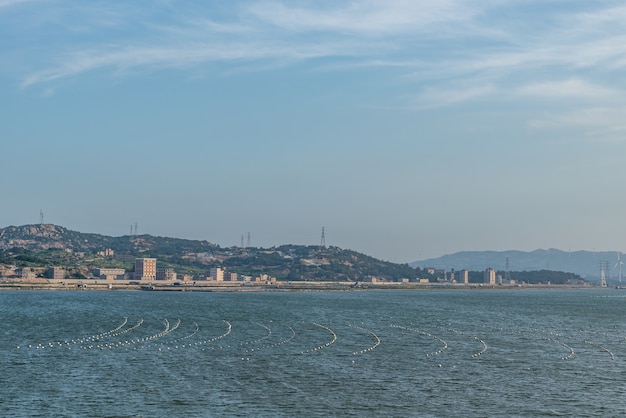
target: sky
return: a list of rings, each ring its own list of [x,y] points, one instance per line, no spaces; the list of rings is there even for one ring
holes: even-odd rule
[[[292,0],[168,1],[0,0],[0,227],[39,223],[41,209],[45,221],[75,230],[115,236],[127,235],[136,221],[139,233],[205,240],[224,246],[247,244],[264,247],[292,244],[320,245],[323,227],[326,244],[358,251],[381,259],[404,263],[467,250],[626,250],[626,190],[623,176],[626,160],[626,6],[621,1],[535,0]]]

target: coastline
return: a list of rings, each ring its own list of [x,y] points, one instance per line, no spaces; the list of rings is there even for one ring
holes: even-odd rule
[[[316,282],[312,281],[263,283],[235,282],[179,282],[165,281],[151,282],[91,280],[15,279],[0,279],[0,290],[19,290],[94,291],[182,291],[205,292],[300,292],[333,291],[395,290],[454,290],[541,289],[590,289],[601,288],[596,286],[527,284],[505,285],[485,285],[480,283],[468,284],[440,283],[408,283],[388,282],[380,283],[358,282]]]

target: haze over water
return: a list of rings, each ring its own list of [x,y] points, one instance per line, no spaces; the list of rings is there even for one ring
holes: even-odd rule
[[[613,416],[626,413],[623,378],[626,368],[626,295],[618,290],[506,290],[498,291],[369,291],[322,293],[79,292],[12,291],[0,292],[0,366],[3,372],[0,388],[0,408],[3,416],[475,416]]]

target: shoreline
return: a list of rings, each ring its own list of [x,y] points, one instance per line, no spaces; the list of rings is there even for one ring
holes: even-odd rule
[[[55,290],[74,291],[79,290],[116,291],[120,290],[137,291],[180,291],[203,292],[297,292],[330,291],[398,290],[491,290],[506,289],[510,290],[535,289],[603,289],[597,286],[529,284],[500,285],[437,283],[403,283],[391,282],[387,283],[341,282],[280,282],[270,283],[226,282],[173,282],[169,281],[149,282],[93,280],[63,280],[41,279],[21,280],[5,279],[0,281],[0,290]]]

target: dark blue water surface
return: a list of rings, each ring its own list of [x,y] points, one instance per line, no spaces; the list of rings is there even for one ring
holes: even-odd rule
[[[245,293],[81,291],[0,291],[0,416],[172,417],[177,416],[477,416],[614,416],[626,414],[626,290],[445,290],[437,291],[371,291],[303,293]]]

